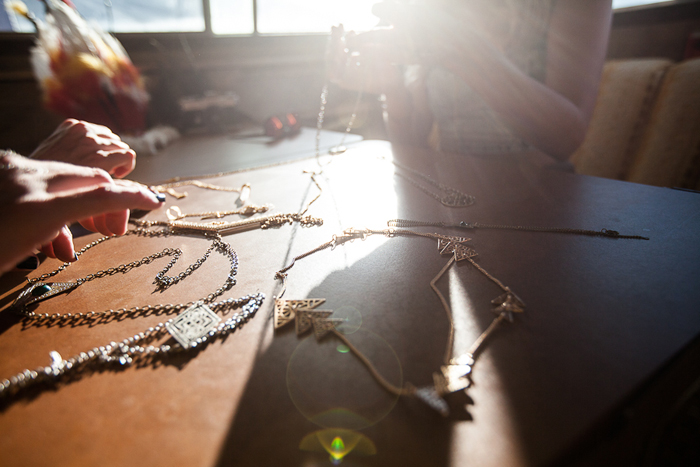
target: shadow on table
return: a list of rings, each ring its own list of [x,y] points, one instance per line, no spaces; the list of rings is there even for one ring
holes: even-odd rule
[[[365,440],[342,461],[343,465],[386,466],[397,465],[406,466],[447,465],[451,436],[451,423],[425,404],[412,397],[394,397],[380,387],[361,363],[336,337],[329,335],[319,342],[313,337],[296,337],[293,323],[276,331],[272,343],[257,360],[219,458],[218,466],[303,465],[331,465],[328,452],[322,448],[322,434],[311,445],[321,452],[305,452],[299,445],[309,449],[309,435],[325,428],[352,429]],[[409,381],[417,387],[432,385],[432,373],[441,366],[448,333],[448,323],[444,311],[427,283],[437,271],[420,270],[434,255],[434,245],[424,238],[397,238],[386,243],[348,268],[331,273],[307,298],[328,298],[318,309],[333,310],[334,316],[345,315],[351,327],[362,321],[358,331],[347,334],[349,340],[369,358],[382,375],[396,385]],[[346,437],[331,435],[325,444],[339,446],[354,442]],[[468,418],[468,413],[455,411],[454,417]],[[285,299],[306,298],[292,296],[288,290]],[[416,243],[426,243],[425,248],[416,248]],[[303,271],[290,271],[290,281],[294,274]],[[377,448],[374,455],[368,445]]]

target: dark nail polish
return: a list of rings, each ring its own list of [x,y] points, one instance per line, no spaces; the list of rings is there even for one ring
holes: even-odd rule
[[[166,197],[165,194],[161,193],[156,193],[156,197],[158,201],[162,203],[166,201]]]
[[[30,256],[25,259],[16,265],[17,270],[18,269],[29,270],[34,270],[38,268],[39,262],[38,257],[34,256]]]

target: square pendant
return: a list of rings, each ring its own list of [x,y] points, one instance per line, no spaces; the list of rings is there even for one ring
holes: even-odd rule
[[[167,330],[177,341],[185,349],[197,346],[197,340],[205,336],[221,322],[221,318],[208,307],[202,303],[196,303],[169,322],[165,326]]]

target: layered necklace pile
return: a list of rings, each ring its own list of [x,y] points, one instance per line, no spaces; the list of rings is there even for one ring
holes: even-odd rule
[[[253,229],[266,229],[296,222],[303,226],[321,226],[324,220],[305,214],[320,195],[311,200],[301,212],[254,216],[268,211],[270,206],[246,205],[251,189],[247,183],[237,189],[194,180],[176,180],[151,187],[154,192],[169,194],[177,199],[185,198],[189,193],[174,190],[187,186],[208,190],[238,193],[238,208],[233,210],[184,213],[175,205],[166,211],[169,221],[129,220],[136,227],[126,232],[125,236],[138,236],[157,237],[175,235],[199,234],[213,242],[203,255],[176,276],[166,275],[182,255],[180,248],[167,248],[138,260],[95,272],[69,282],[53,282],[47,281],[69,267],[71,263],[65,263],[55,270],[34,278],[27,278],[28,283],[15,300],[11,309],[36,325],[99,324],[126,317],[134,318],[151,314],[177,314],[175,317],[119,342],[113,342],[87,350],[64,360],[57,351],[50,351],[51,362],[48,366],[25,370],[0,382],[0,397],[18,393],[21,389],[40,383],[54,383],[68,374],[75,374],[85,368],[111,364],[129,365],[135,361],[145,363],[175,353],[201,346],[231,333],[254,315],[263,303],[264,293],[251,294],[237,299],[215,300],[235,285],[239,259],[234,249],[221,236]],[[215,250],[226,257],[231,265],[223,285],[199,300],[182,304],[163,304],[73,313],[38,313],[31,308],[40,302],[70,291],[92,281],[117,274],[123,274],[164,257],[171,257],[170,261],[155,277],[153,283],[162,290],[182,281],[194,273]],[[110,236],[97,239],[76,252],[76,257],[116,237]],[[172,337],[176,342],[154,345],[155,341],[167,336]],[[238,221],[222,221],[218,219],[234,215],[248,217]],[[182,219],[198,217],[202,220],[216,219],[212,222],[190,222]],[[217,313],[225,315],[236,309],[240,310],[224,320]],[[161,226],[163,230],[151,230]]]
[[[46,280],[66,269],[72,263],[65,263],[55,270],[33,279],[27,278],[28,284],[18,296],[10,308],[37,325],[70,324],[100,324],[126,316],[134,318],[141,315],[165,313],[177,316],[120,341],[88,349],[64,360],[57,351],[50,351],[51,365],[32,370],[28,369],[0,382],[0,397],[15,394],[24,388],[40,383],[56,383],[59,379],[68,375],[74,375],[87,368],[115,364],[121,366],[129,365],[135,362],[146,364],[158,358],[200,347],[229,334],[253,317],[263,303],[264,294],[260,293],[247,295],[236,299],[215,300],[235,284],[238,267],[238,258],[234,249],[217,234],[207,234],[213,242],[201,257],[176,276],[167,276],[168,271],[174,266],[182,254],[180,248],[168,248],[135,261],[96,272],[70,282],[50,282]],[[108,276],[125,273],[163,257],[172,257],[171,261],[155,276],[154,282],[159,288],[164,289],[180,282],[195,272],[207,259],[214,250],[229,258],[230,269],[222,285],[198,301],[181,304],[163,304],[74,313],[37,313],[29,309],[30,306],[81,286],[86,283]],[[150,231],[141,227],[128,231],[126,235],[165,236],[173,234],[170,230]],[[103,237],[88,244],[75,254],[79,257],[91,249],[116,237]],[[173,338],[176,342],[156,344],[157,340],[167,336]],[[217,313],[225,315],[236,309],[241,310],[224,320]]]
[[[505,321],[513,323],[514,315],[525,312],[525,304],[514,292],[475,261],[476,251],[467,245],[468,237],[418,232],[407,228],[427,226],[466,229],[500,229],[584,235],[626,239],[648,239],[640,236],[622,235],[615,231],[486,224],[471,222],[449,223],[395,219],[388,222],[388,229],[347,229],[313,249],[294,257],[287,266],[277,271],[275,278],[282,281],[282,289],[274,304],[274,328],[278,329],[294,322],[297,336],[312,331],[318,340],[331,335],[343,342],[366,367],[378,384],[391,394],[417,398],[444,416],[450,415],[446,395],[470,388],[472,367],[487,338]],[[74,374],[85,368],[106,365],[128,365],[134,362],[147,363],[157,358],[199,347],[229,334],[255,315],[264,301],[264,294],[251,294],[235,299],[215,300],[237,283],[238,255],[221,236],[252,229],[266,229],[296,222],[303,226],[321,226],[324,220],[306,214],[313,203],[321,197],[323,191],[317,177],[323,173],[324,164],[320,160],[320,139],[327,100],[328,86],[323,87],[317,125],[315,156],[320,169],[306,172],[320,192],[299,212],[268,215],[270,206],[245,205],[250,193],[249,183],[235,189],[194,180],[177,180],[150,187],[155,191],[181,199],[188,193],[175,190],[185,186],[239,193],[238,209],[184,213],[175,205],[167,210],[168,221],[130,220],[136,227],[126,235],[158,236],[198,233],[212,242],[204,254],[175,277],[166,275],[183,254],[179,248],[168,248],[135,261],[106,269],[69,282],[47,282],[71,264],[67,262],[55,270],[32,279],[13,303],[12,309],[36,325],[105,323],[124,316],[133,318],[154,313],[178,314],[172,318],[118,342],[92,348],[64,360],[57,351],[50,351],[51,365],[25,370],[0,382],[0,397],[13,394],[36,383],[54,383],[67,374]],[[422,238],[436,242],[439,255],[450,258],[429,284],[447,315],[450,326],[443,365],[432,374],[432,385],[419,387],[409,382],[397,387],[382,376],[371,361],[338,327],[345,321],[332,316],[333,311],[317,309],[325,302],[326,298],[284,299],[289,271],[299,260],[319,252],[359,239],[363,240],[372,236]],[[29,307],[103,277],[125,273],[164,257],[171,257],[170,262],[154,277],[154,283],[163,290],[191,276],[215,250],[229,259],[230,269],[222,285],[199,300],[182,304],[165,304],[73,313],[37,313]],[[464,354],[454,355],[454,325],[451,308],[436,285],[453,264],[465,261],[501,290],[490,303],[494,318]],[[396,175],[447,207],[456,208],[471,206],[475,201],[474,197],[437,181],[429,176],[393,160]],[[360,91],[345,132],[339,144],[329,150],[331,156],[345,152],[342,145],[353,126],[362,95]],[[79,256],[115,237],[103,237],[88,244],[75,254]],[[233,215],[246,216],[243,220],[226,222],[219,219]],[[172,337],[175,343],[155,342],[165,337]],[[225,316],[233,310],[239,310],[224,320],[219,315]],[[186,221],[192,217],[199,217],[202,222]],[[234,172],[215,174],[222,177]],[[155,232],[152,227],[164,227]]]

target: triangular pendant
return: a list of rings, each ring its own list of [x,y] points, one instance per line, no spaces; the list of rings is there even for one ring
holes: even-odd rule
[[[299,310],[311,310],[325,302],[325,299],[319,299],[289,300],[278,299],[275,301],[274,316],[274,327],[277,329],[285,325],[295,319],[296,313]]]
[[[301,335],[310,329],[314,325],[314,321],[320,319],[326,318],[332,314],[332,311],[326,311],[318,310],[320,311],[304,310],[297,310],[296,315],[296,331],[297,335]]]
[[[321,340],[327,333],[331,331],[335,331],[337,326],[346,321],[340,318],[322,318],[320,319],[314,319],[313,322],[314,333],[317,340]]]

